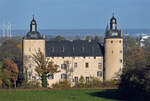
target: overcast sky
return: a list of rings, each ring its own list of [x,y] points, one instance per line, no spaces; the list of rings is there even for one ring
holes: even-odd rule
[[[27,29],[29,28],[29,24],[32,19],[32,15],[35,14],[35,18],[37,19],[38,27],[38,28],[43,29],[94,29],[98,29],[105,28],[106,24],[109,23],[109,19],[111,18],[113,12],[114,12],[116,17],[118,20],[118,24],[119,28],[124,28],[122,29],[129,28],[150,28],[150,0],[0,0],[0,24],[11,22],[13,25],[13,29]]]

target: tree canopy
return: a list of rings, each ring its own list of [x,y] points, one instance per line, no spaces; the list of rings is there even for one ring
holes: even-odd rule
[[[52,76],[53,74],[59,72],[58,68],[59,66],[53,63],[53,62],[46,58],[44,54],[40,51],[36,52],[36,54],[33,54],[33,58],[36,64],[37,64],[36,69],[35,69],[41,78],[42,82],[42,87],[46,88],[48,84],[47,81],[48,76]]]
[[[144,52],[144,49],[140,47],[135,45],[132,49],[129,50],[129,54],[127,54],[125,59],[124,62],[124,66],[121,77],[119,87],[120,90],[122,95],[126,97],[130,97],[134,98],[139,97],[139,99],[143,99],[142,100],[150,95],[150,77],[149,75],[150,71],[150,67],[148,63],[149,63],[148,59],[146,59],[146,58],[148,54]]]
[[[16,87],[16,82],[18,78],[18,71],[19,73],[18,69],[17,64],[16,64],[11,60],[8,58],[7,57],[4,61],[3,65],[2,66],[2,76],[1,74],[2,77],[3,85],[9,87]]]

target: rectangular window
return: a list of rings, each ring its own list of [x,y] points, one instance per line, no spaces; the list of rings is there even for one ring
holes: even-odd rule
[[[89,63],[85,63],[85,67],[88,68],[89,67]]]
[[[74,77],[74,81],[77,82],[78,82],[78,77]]]
[[[52,76],[48,76],[48,79],[54,79],[54,75],[50,75]]]
[[[98,71],[97,73],[97,77],[102,77],[103,76],[102,71]]]
[[[77,63],[75,61],[74,66],[76,69],[77,67]]]
[[[120,59],[120,63],[124,62],[122,61],[124,60]]]
[[[61,79],[67,79],[67,74],[61,74]]]
[[[89,82],[89,77],[86,77],[86,82]]]
[[[33,67],[31,66],[33,65],[29,64],[29,68]]]
[[[32,56],[29,55],[28,58],[31,59],[32,59]]]
[[[32,80],[36,80],[36,77],[34,76],[32,76]]]
[[[65,64],[61,64],[61,69],[66,69],[67,67],[67,65]]]
[[[98,68],[101,69],[102,67],[102,63],[98,63]]]
[[[29,48],[29,51],[31,51],[31,48]]]
[[[120,52],[121,53],[123,53],[121,49]]]

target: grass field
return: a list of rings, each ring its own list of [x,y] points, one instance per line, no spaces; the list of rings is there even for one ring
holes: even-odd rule
[[[120,95],[116,93],[116,90],[106,90],[90,89],[73,89],[69,90],[0,90],[0,101],[122,101],[117,99],[119,98],[116,98]]]

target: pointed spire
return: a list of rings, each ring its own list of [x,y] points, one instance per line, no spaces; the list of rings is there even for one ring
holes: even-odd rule
[[[116,16],[115,15],[115,10],[113,8],[112,17]]]
[[[105,31],[106,32],[108,32],[109,28],[108,23],[107,24]]]
[[[33,15],[33,19],[34,21],[34,16],[35,16],[33,13],[32,17]]]
[[[114,16],[114,11],[112,14],[113,18]]]

